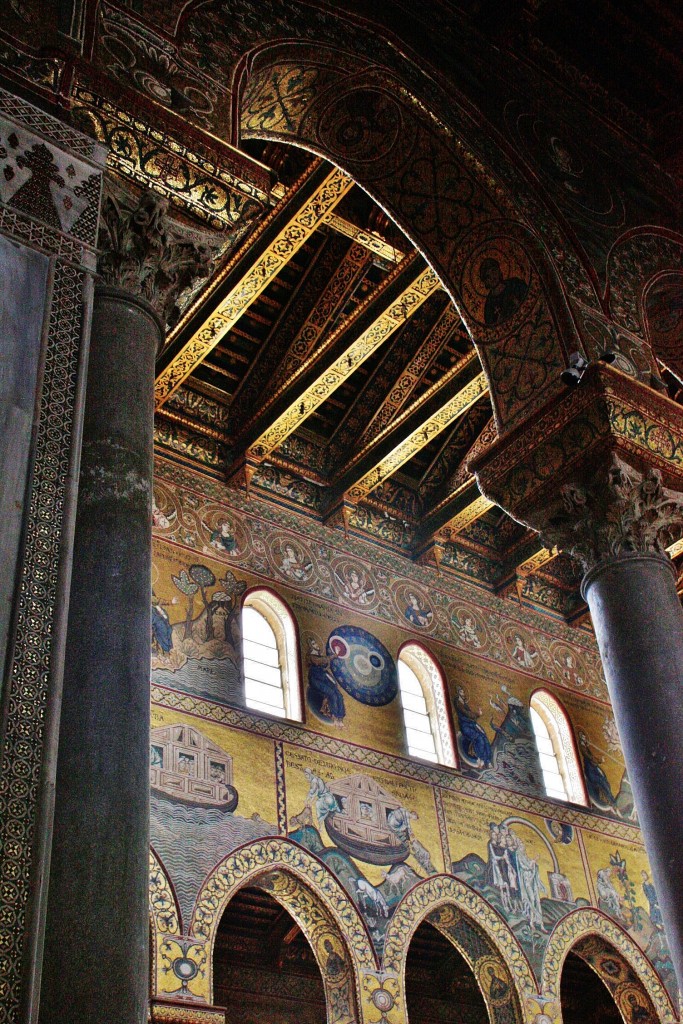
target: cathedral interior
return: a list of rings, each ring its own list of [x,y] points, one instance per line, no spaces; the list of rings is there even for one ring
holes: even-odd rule
[[[0,584],[0,1024],[673,1024],[682,1020],[683,636],[683,129],[683,10],[665,0],[348,0],[9,0],[0,23],[0,549],[5,567]]]

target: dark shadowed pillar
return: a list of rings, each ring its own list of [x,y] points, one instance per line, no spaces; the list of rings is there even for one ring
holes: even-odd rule
[[[581,590],[589,605],[643,835],[652,869],[676,974],[683,987],[683,631],[683,611],[676,592],[675,573],[665,548],[683,535],[683,470],[678,460],[683,434],[683,409],[661,393],[603,364],[592,364],[578,387],[553,400],[528,423],[498,440],[474,465],[481,491],[520,521],[540,532],[545,547],[557,546],[581,561],[585,574]]]
[[[652,554],[609,559],[588,572],[581,587],[590,609],[637,808],[648,851],[672,956],[679,978],[683,977],[683,916],[680,903],[683,890],[683,857],[680,850],[683,824],[683,610],[677,594],[672,563],[667,556]]]
[[[148,193],[138,202],[110,196],[104,201],[100,267],[103,283],[96,287],[87,388],[60,733],[54,823],[40,1015],[41,1024],[143,1024],[147,1019],[149,992],[148,846],[149,842],[149,713],[154,358],[164,337],[164,318],[178,291],[207,266],[207,251],[186,239],[180,240],[166,222],[165,205]]]

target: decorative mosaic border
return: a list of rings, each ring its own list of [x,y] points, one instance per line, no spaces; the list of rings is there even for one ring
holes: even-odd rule
[[[76,238],[0,205],[0,231],[9,237],[54,256],[54,261],[37,430],[32,455],[32,475],[26,512],[13,655],[6,691],[7,711],[0,766],[0,1024],[17,1022],[21,999],[23,965],[34,956],[27,943],[30,921],[41,909],[31,904],[31,878],[42,866],[33,862],[49,695],[56,685],[52,662],[55,645],[55,621],[59,611],[59,590],[63,539],[73,524],[67,520],[67,485],[72,466],[71,445],[79,386],[79,371],[86,327],[88,269],[94,268],[99,209],[99,186],[94,190],[87,218],[79,218],[86,238]],[[7,91],[0,88],[0,119],[67,155],[87,162],[94,175],[101,179],[106,153],[97,143]]]
[[[323,734],[313,732],[305,726],[270,718],[242,709],[217,703],[154,684],[151,689],[152,704],[274,740],[278,743],[287,742],[323,754],[391,773],[436,787],[557,820],[628,842],[640,842],[640,829],[636,826],[565,804],[556,803],[464,777],[454,769],[430,766],[396,755],[360,746]]]
[[[251,527],[261,543],[269,538],[268,530],[293,531],[300,546],[306,537],[311,565],[318,566],[317,548],[325,550],[324,562],[351,555],[358,557],[367,572],[390,579],[392,592],[403,582],[412,589],[422,587],[429,595],[436,610],[431,622],[420,634],[483,658],[503,663],[520,672],[520,667],[506,648],[503,632],[524,627],[530,631],[539,655],[532,667],[522,670],[529,676],[607,703],[608,695],[594,638],[554,621],[552,634],[541,615],[514,605],[483,590],[459,581],[456,590],[451,581],[439,576],[434,569],[420,565],[354,537],[345,538],[341,532],[251,496],[248,501],[240,491],[157,457],[155,485],[183,513],[183,494],[192,508],[188,515],[197,533],[202,529],[201,515],[197,520],[198,498],[215,516],[223,512],[244,530]],[[489,632],[497,634],[490,641],[485,638],[474,648],[443,620],[455,603],[476,621],[485,611]],[[582,688],[564,682],[556,665],[554,669],[550,646],[567,648],[584,662],[586,682]],[[306,593],[348,604],[341,595],[325,589],[321,571],[316,568],[317,577],[304,580],[282,579],[285,584]],[[406,627],[405,617],[394,609],[390,598],[380,606],[380,588],[378,584],[374,604],[363,605],[362,613]],[[230,563],[261,576],[268,575],[266,562],[245,551],[246,547],[230,556]],[[187,528],[181,537],[169,530],[155,529],[155,538],[191,547],[199,542]]]

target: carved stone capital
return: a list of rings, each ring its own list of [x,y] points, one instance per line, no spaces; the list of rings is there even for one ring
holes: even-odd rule
[[[520,522],[538,532],[546,548],[556,546],[577,558],[586,572],[610,558],[664,553],[671,543],[683,536],[683,409],[666,396],[604,364],[592,364],[580,385],[549,403],[530,421],[497,441],[472,463],[481,492]]]
[[[208,238],[172,222],[168,215],[167,200],[152,191],[135,196],[107,181],[100,218],[98,271],[104,284],[124,291],[149,303],[165,326],[171,318],[179,296],[197,280],[211,274],[215,251]]]
[[[667,546],[680,535],[683,524],[683,494],[664,487],[660,470],[651,468],[644,472],[638,472],[613,453],[610,460],[602,468],[590,487],[567,483],[560,486],[558,503],[548,508],[546,525],[541,529],[542,542],[549,548],[555,545],[579,560],[586,572],[608,559],[645,554],[666,554]]]

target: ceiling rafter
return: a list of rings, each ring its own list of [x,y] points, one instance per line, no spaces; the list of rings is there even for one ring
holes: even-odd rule
[[[264,221],[261,227],[215,277],[210,298],[210,310],[207,315],[207,295],[190,309],[168,347],[155,383],[155,405],[158,409],[192,373],[221,340],[318,228],[325,217],[353,187],[353,181],[343,172],[316,162],[289,191],[281,207],[277,207]]]
[[[441,287],[436,274],[420,259],[415,257],[401,263],[369,297],[352,317],[342,323],[326,340],[317,352],[309,357],[280,389],[263,414],[252,419],[245,427],[244,459],[248,465],[255,466],[261,463],[356,371],[358,367],[395,333],[414,313],[428,297]]]
[[[261,401],[264,392],[306,318],[312,302],[315,306],[329,282],[330,275],[346,246],[345,240],[329,234],[323,241],[314,258],[294,286],[289,300],[273,323],[265,340],[261,343],[244,376],[230,399],[233,418],[242,408],[252,408]]]
[[[472,408],[468,417],[460,418],[449,432],[445,435],[441,444],[420,478],[417,488],[423,508],[427,513],[437,506],[444,495],[449,496],[456,485],[453,481],[457,479],[466,459],[470,457],[473,445],[478,442],[486,431],[492,428],[495,436],[495,428],[491,416],[490,396],[486,394]]]
[[[285,353],[282,361],[273,374],[272,383],[268,388],[267,394],[275,393],[298,369],[310,356],[363,277],[371,262],[371,255],[362,247],[354,243],[349,248],[315,303],[308,316]]]
[[[345,495],[347,500],[357,502],[365,497],[431,441],[474,403],[486,389],[486,382],[481,373],[475,374],[479,366],[477,354],[473,351],[459,361],[451,370],[416,399],[399,415],[390,420],[380,433],[354,452],[338,472],[333,482],[335,497]]]
[[[461,324],[460,317],[445,296],[434,295],[422,308],[415,318],[403,328],[400,340],[386,355],[365,387],[359,394],[328,444],[327,457],[328,465],[333,469],[349,451],[356,450],[371,442],[404,408],[434,362],[443,351]],[[397,347],[408,351],[408,360],[401,365],[397,362]],[[447,303],[434,320],[434,304],[439,297]]]
[[[489,447],[498,434],[492,417],[477,437],[455,472],[438,492],[423,519],[416,538],[416,544],[419,549],[442,534],[442,540],[451,539],[487,512],[494,504],[481,496],[475,480],[468,468],[469,462]]]

